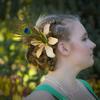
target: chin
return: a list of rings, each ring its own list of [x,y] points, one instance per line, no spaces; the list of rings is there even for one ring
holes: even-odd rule
[[[94,63],[94,60],[90,61],[90,63],[88,65],[88,67],[92,67]]]
[[[88,59],[88,62],[86,62],[83,68],[83,70],[93,66],[94,62],[94,60],[89,61]]]

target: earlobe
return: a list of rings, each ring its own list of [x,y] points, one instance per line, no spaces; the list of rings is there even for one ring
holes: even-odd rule
[[[60,53],[65,56],[68,56],[70,52],[70,49],[68,45],[63,42],[59,42],[58,47]]]

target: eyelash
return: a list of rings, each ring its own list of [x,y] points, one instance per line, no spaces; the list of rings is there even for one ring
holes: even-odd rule
[[[84,41],[85,41],[89,38],[87,37],[86,37],[81,40]]]

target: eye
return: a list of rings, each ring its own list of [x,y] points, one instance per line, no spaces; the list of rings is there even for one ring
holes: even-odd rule
[[[81,40],[84,41],[85,41],[89,38],[87,37],[85,37]]]

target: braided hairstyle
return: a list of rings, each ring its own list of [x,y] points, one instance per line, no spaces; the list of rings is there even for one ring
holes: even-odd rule
[[[70,40],[71,31],[72,29],[72,25],[73,23],[71,22],[79,21],[79,17],[74,15],[50,15],[46,16],[40,16],[35,25],[35,26],[39,31],[43,32],[44,28],[44,27],[46,24],[50,24],[49,34],[46,36],[49,37],[51,36],[57,38],[58,40],[58,43],[52,46],[54,53],[56,54],[57,45],[59,42],[59,41],[63,40],[68,41]],[[45,50],[44,50],[39,58],[38,59],[35,55],[36,49],[36,47],[30,44],[27,51],[26,56],[27,59],[29,63],[30,63],[37,66],[38,68],[43,70],[47,69],[47,70],[51,71],[55,70],[55,66],[57,59],[56,55],[53,59],[52,57],[51,59],[50,57],[46,56],[46,54]]]

